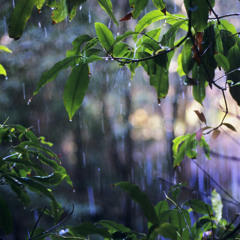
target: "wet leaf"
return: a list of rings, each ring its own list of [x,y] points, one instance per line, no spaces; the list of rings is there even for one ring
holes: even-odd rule
[[[60,0],[57,2],[56,3],[54,7],[54,10],[52,12],[52,17],[51,15],[52,20],[54,23],[58,23],[62,21],[66,18],[68,14],[68,10],[66,2],[66,0]]]
[[[93,224],[89,222],[85,222],[80,225],[69,228],[69,232],[75,236],[82,236],[95,235],[99,235],[105,238],[111,238],[111,234],[105,229],[97,227]]]
[[[31,177],[31,179],[38,182],[42,184],[49,185],[55,185],[55,186],[60,184],[66,176],[67,175],[63,174],[56,172],[57,173],[53,173],[47,176],[37,176]]]
[[[112,10],[112,4],[111,0],[98,0],[98,1],[100,5],[108,14],[113,20],[116,25],[118,25],[118,22],[115,17]]]
[[[95,22],[95,27],[97,36],[101,44],[106,50],[107,52],[111,52],[112,50],[113,45],[115,41],[114,37],[112,33],[107,27],[107,26],[101,23],[97,22],[96,24]]]
[[[214,140],[215,139],[220,135],[221,131],[217,129],[216,129],[212,132],[212,136]]]
[[[236,128],[232,125],[228,123],[224,123],[222,124],[231,130],[237,132]]]
[[[73,64],[76,60],[80,60],[80,56],[72,56],[64,59],[55,64],[50,70],[44,72],[42,75],[40,80],[37,84],[36,90],[34,91],[33,96],[39,93],[40,89],[46,85],[48,83],[52,81],[57,77],[60,72],[61,71],[67,68]]]
[[[201,111],[201,114],[198,110],[194,110],[194,111],[198,117],[200,121],[205,123],[206,125],[206,120],[205,116]]]
[[[16,40],[20,38],[21,37],[24,30],[27,22],[31,15],[33,7],[37,4],[38,0],[20,0],[18,1],[17,1],[16,5],[11,15],[9,23],[8,32],[10,37],[15,39]]]
[[[89,82],[89,70],[88,65],[81,62],[80,62],[78,66],[74,67],[66,83],[63,96],[64,104],[69,116],[70,121],[78,109],[80,107],[86,92]]]
[[[133,200],[139,204],[142,209],[145,216],[150,222],[154,224],[158,224],[158,218],[156,214],[156,212],[150,201],[148,197],[145,193],[141,191],[137,185],[129,183],[130,182],[119,182],[114,185],[119,187],[127,193],[132,199]]]

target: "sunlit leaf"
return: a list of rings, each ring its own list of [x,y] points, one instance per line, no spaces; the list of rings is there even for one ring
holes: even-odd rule
[[[6,234],[10,234],[12,232],[13,228],[13,223],[11,214],[7,204],[4,198],[0,195],[0,211],[1,215],[0,220],[0,229],[2,229],[5,233]]]
[[[127,193],[133,200],[139,204],[142,209],[145,216],[148,220],[154,224],[157,224],[158,222],[158,218],[156,214],[156,212],[149,199],[147,195],[139,189],[139,187],[134,184],[132,184],[128,182],[119,182],[114,185],[119,187]]]
[[[115,41],[114,37],[112,33],[107,27],[107,26],[101,23],[97,22],[96,24],[95,22],[95,27],[97,36],[101,44],[106,50],[107,52],[111,52],[113,45]]]
[[[38,3],[38,0],[21,0],[17,1],[16,5],[12,13],[9,23],[8,32],[10,37],[16,39],[16,40],[20,38],[25,28],[27,22],[31,15],[33,7]]]
[[[98,0],[98,1],[100,5],[108,14],[113,20],[117,26],[119,24],[114,15],[112,9],[112,4],[111,0]]]
[[[68,10],[66,2],[66,0],[59,0],[56,4],[53,11],[52,10],[52,14],[51,16],[52,20],[54,23],[58,23],[62,21],[66,18],[68,14]]]
[[[40,10],[45,2],[45,0],[37,0],[37,2],[36,7]]]
[[[164,1],[162,0],[153,0],[154,5],[160,10],[164,10],[162,9],[166,8],[166,5]]]
[[[126,38],[132,35],[136,34],[136,32],[132,31],[128,31],[126,32],[122,35],[117,36],[115,42],[116,43],[117,43],[124,40]]]
[[[212,197],[211,200],[212,205],[214,213],[215,213],[215,217],[217,218],[217,222],[218,220],[219,222],[222,217],[222,212],[223,206],[221,198],[222,197],[218,194],[220,193],[217,193],[216,189],[214,189],[211,194]]]
[[[4,46],[0,46],[0,52],[3,52],[12,53],[12,52],[8,47]]]
[[[80,56],[72,56],[64,59],[55,64],[50,70],[44,72],[42,75],[40,80],[37,84],[36,90],[34,91],[33,96],[37,94],[39,94],[38,93],[42,87],[43,87],[48,83],[54,80],[58,76],[59,72],[67,68],[72,65],[72,63],[76,61],[77,59],[80,60]]]
[[[64,104],[69,116],[70,121],[71,120],[75,113],[77,111],[81,104],[85,95],[89,82],[89,70],[88,65],[81,62],[80,62],[78,66],[74,67],[66,83],[63,96]]]
[[[222,124],[231,130],[237,132],[236,128],[232,125],[228,123],[224,123]]]
[[[8,76],[7,75],[5,68],[1,65],[3,64],[0,64],[0,65],[0,75]]]
[[[123,57],[128,53],[131,51],[130,48],[130,46],[128,44],[120,42],[120,43],[115,44],[113,48],[113,56],[116,57]]]

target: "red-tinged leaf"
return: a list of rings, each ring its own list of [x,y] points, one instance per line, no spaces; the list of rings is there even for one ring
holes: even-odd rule
[[[131,19],[132,17],[132,12],[130,12],[124,16],[120,21],[119,19],[120,23],[122,21],[127,21]]]
[[[160,11],[163,13],[164,13],[165,17],[166,15],[166,7]]]
[[[237,131],[234,126],[228,123],[223,123],[223,125],[227,127],[231,130],[237,132]]]
[[[56,22],[54,21],[52,21],[52,25],[56,24]]]
[[[198,142],[201,142],[201,138],[203,134],[203,130],[200,128],[196,133],[196,138]]]
[[[194,110],[194,111],[198,117],[200,121],[205,123],[206,125],[206,120],[205,116],[201,111],[201,114],[198,110]]]
[[[215,139],[219,136],[221,132],[219,131],[221,130],[215,129],[212,134],[212,138]]]

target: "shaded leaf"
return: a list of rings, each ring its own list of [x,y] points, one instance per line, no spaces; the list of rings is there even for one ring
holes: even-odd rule
[[[206,120],[205,116],[201,111],[201,114],[198,110],[194,110],[195,113],[198,117],[200,121],[205,123],[206,125]]]
[[[97,223],[108,229],[109,230],[117,231],[122,232],[131,232],[131,229],[128,228],[121,224],[117,223],[113,221],[107,220],[101,220]]]
[[[183,46],[182,52],[182,56],[181,60],[182,64],[182,68],[185,74],[188,74],[191,69],[193,68],[194,64],[194,60],[192,54],[192,49],[191,49],[193,45],[191,39],[187,39],[189,40],[186,40]]]
[[[226,58],[223,54],[217,53],[219,54],[215,54],[214,57],[214,58],[219,66],[223,68],[225,72],[228,72],[230,68],[230,65],[228,60],[227,57]]]
[[[213,211],[211,206],[208,204],[200,200],[195,199],[189,200],[183,204],[186,206],[189,206],[194,211],[201,214],[210,215],[208,214],[213,215]]]
[[[158,218],[156,214],[156,212],[151,203],[147,195],[139,189],[139,187],[134,184],[132,184],[128,182],[120,182],[115,184],[115,186],[117,186],[124,190],[133,200],[139,204],[143,211],[145,216],[148,220],[154,224],[157,224],[158,222]]]
[[[37,4],[37,0],[20,0],[18,1],[17,1],[16,5],[11,15],[9,23],[8,32],[10,37],[15,39],[16,40],[20,38],[21,37],[24,30],[27,22],[31,15],[33,7]]]
[[[172,224],[167,222],[162,224],[161,224],[159,228],[156,231],[162,235],[163,237],[168,238],[174,240],[178,239],[177,238],[177,232],[178,228]]]
[[[156,7],[160,10],[162,10],[166,8],[166,5],[164,1],[162,0],[153,0],[153,2],[155,6]]]
[[[217,129],[216,129],[212,132],[212,136],[214,140],[215,139],[220,135],[221,131]]]
[[[232,125],[228,123],[224,123],[222,124],[231,130],[237,132],[236,128]]]
[[[97,227],[93,224],[89,222],[85,222],[80,225],[69,228],[69,232],[75,236],[86,236],[96,234],[101,236],[105,238],[111,238],[111,234],[108,233],[108,231],[102,228],[99,228]]]
[[[58,75],[60,71],[65,69],[72,65],[72,63],[74,63],[78,58],[80,61],[80,56],[72,56],[64,59],[55,64],[50,70],[44,72],[42,75],[40,80],[37,84],[36,90],[34,91],[33,96],[39,93],[40,89],[46,85],[48,83],[54,80]]]
[[[12,232],[13,228],[13,224],[12,217],[7,204],[4,198],[0,195],[0,214],[1,212],[0,221],[0,229],[2,229],[5,233],[6,234],[10,234]]]
[[[63,96],[64,104],[69,116],[70,121],[71,120],[73,116],[80,106],[82,102],[89,84],[89,69],[87,64],[80,62],[78,66],[74,67],[65,86]]]
[[[96,33],[99,40],[101,44],[106,50],[107,52],[111,52],[112,50],[113,45],[115,41],[114,37],[112,33],[107,27],[107,26],[101,23],[97,22],[95,24]]]

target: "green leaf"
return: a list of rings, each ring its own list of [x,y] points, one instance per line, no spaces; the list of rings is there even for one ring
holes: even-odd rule
[[[2,229],[5,233],[6,234],[10,234],[13,230],[13,224],[12,217],[7,204],[4,198],[0,195],[0,214],[1,212],[0,221],[0,229]]]
[[[116,57],[123,57],[131,51],[130,46],[128,44],[120,42],[120,43],[114,45],[113,50],[113,56]]]
[[[77,37],[72,43],[73,47],[72,49],[67,51],[66,53],[66,57],[68,57],[78,55],[80,54],[80,49],[83,43],[86,42],[88,42],[93,38],[88,35],[84,35]]]
[[[5,46],[0,46],[0,52],[4,52],[11,53],[13,52],[8,48]]]
[[[45,2],[45,0],[37,0],[37,4],[36,5],[39,10],[40,10]]]
[[[68,10],[66,2],[66,0],[59,0],[54,7],[54,10],[52,12],[52,17],[51,15],[52,20],[54,23],[58,23],[62,21],[66,18],[68,14]]]
[[[80,60],[81,57],[79,56],[71,56],[73,57],[68,57],[60,61],[53,66],[50,70],[46,71],[42,74],[41,78],[37,85],[36,89],[33,94],[33,96],[39,93],[40,89],[46,85],[48,83],[54,80],[58,75],[60,71],[65,69],[72,65],[72,63],[73,63],[78,59]]]
[[[109,230],[122,232],[122,233],[127,232],[131,232],[131,229],[128,228],[121,224],[117,223],[113,221],[107,220],[101,220],[97,223],[108,229]]]
[[[215,218],[216,216],[218,223],[222,218],[222,212],[223,206],[221,198],[222,197],[218,194],[220,193],[217,193],[216,189],[214,189],[211,194],[212,197],[211,200],[212,205],[214,213],[215,213]]]
[[[115,42],[116,43],[117,43],[132,35],[137,34],[136,32],[132,31],[128,31],[126,32],[122,35],[117,36]]]
[[[156,90],[157,94],[157,98],[160,99],[165,98],[168,92],[169,87],[169,83],[168,72],[164,67],[158,66],[156,68],[156,74],[150,76],[150,83]]]
[[[172,224],[167,222],[162,224],[161,224],[159,228],[156,231],[162,235],[163,237],[168,238],[174,240],[178,239],[177,238],[177,232],[178,228]]]
[[[3,64],[0,64],[0,65],[0,75],[8,76],[7,75],[5,68],[1,65]]]
[[[86,236],[96,234],[101,236],[105,238],[111,238],[111,234],[108,233],[108,231],[102,228],[99,228],[97,227],[93,224],[89,222],[85,222],[80,225],[72,227],[69,230],[70,233],[74,235],[72,236]]]
[[[148,0],[129,0],[129,4],[131,8],[134,8],[133,13],[132,11],[133,19],[136,19],[140,14],[142,10],[144,10],[148,3]]]
[[[168,210],[169,210],[169,208],[167,200],[163,200],[163,201],[158,202],[156,206],[154,207],[157,215],[159,218],[161,215],[162,213]],[[160,218],[158,219],[161,220]]]
[[[230,68],[230,65],[228,60],[227,57],[226,58],[223,54],[219,53],[217,54],[215,54],[214,57],[215,60],[219,66],[223,68],[225,72],[228,72]]]
[[[115,41],[114,37],[112,33],[107,27],[107,26],[101,23],[97,22],[96,24],[95,22],[95,27],[97,36],[101,44],[106,50],[107,52],[111,52],[112,50],[113,45]]]
[[[65,86],[63,97],[65,107],[68,113],[69,117],[70,121],[71,120],[75,113],[77,111],[81,104],[85,95],[89,82],[89,70],[88,65],[81,62],[80,62],[78,66],[74,67]]]
[[[203,148],[204,153],[207,158],[210,159],[210,149],[209,145],[206,141],[204,137],[205,136],[201,136],[201,139],[200,144],[198,141],[199,146]]]
[[[150,24],[160,20],[166,19],[167,17],[162,12],[158,10],[155,10],[150,12],[145,15],[144,16],[138,23],[135,28],[135,30],[137,33],[141,33],[144,29],[150,25]],[[133,37],[136,42],[137,39],[137,35]]]
[[[191,39],[187,39],[189,40],[186,40],[183,46],[182,53],[182,59],[181,57],[182,63],[182,68],[185,74],[188,74],[193,67],[194,65],[194,60],[192,54],[192,49],[191,49],[193,45]]]
[[[160,9],[158,10],[162,10],[167,7],[166,6],[166,5],[164,1],[162,0],[153,0],[153,2],[156,8]]]
[[[114,15],[112,9],[112,4],[111,0],[98,0],[98,2],[102,8],[106,11],[111,18],[112,18],[116,25],[120,25],[119,24]]]
[[[208,79],[208,77],[206,71],[202,65],[198,66],[195,62],[193,69],[192,70],[192,78],[198,80],[198,84],[193,86],[193,95],[194,99],[202,105],[202,101],[205,99],[206,91],[206,79]]]
[[[53,173],[47,176],[36,176],[29,178],[31,179],[38,182],[42,184],[49,185],[55,185],[55,186],[60,184],[66,176],[63,174],[56,172],[57,173]]]
[[[209,7],[207,1],[197,0],[184,0],[185,7],[187,12],[188,12],[188,17],[190,12],[191,14],[191,21],[192,25],[196,32],[202,32],[207,26],[208,19],[208,15]]]
[[[134,184],[132,184],[128,182],[120,182],[114,185],[119,187],[127,193],[133,200],[139,204],[142,209],[145,216],[150,222],[154,224],[158,224],[158,218],[156,214],[156,212],[149,199],[147,195],[139,189],[139,187]]]
[[[27,22],[31,15],[33,7],[37,4],[37,0],[21,0],[17,1],[16,5],[11,15],[9,23],[8,32],[10,37],[15,39],[16,40],[20,38],[25,28]]]
[[[183,204],[186,206],[189,206],[194,211],[201,214],[210,215],[208,214],[213,215],[213,211],[211,206],[208,204],[200,200],[195,199],[189,200]]]

